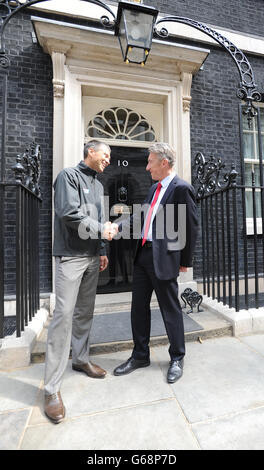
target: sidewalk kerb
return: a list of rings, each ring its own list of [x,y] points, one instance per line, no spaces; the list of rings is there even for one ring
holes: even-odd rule
[[[0,340],[0,370],[8,370],[16,368],[20,368],[29,366],[31,362],[31,352],[39,335],[41,332],[49,314],[48,310],[41,308],[29,324],[21,334],[21,337],[16,337],[16,331],[12,336],[7,336]]]
[[[238,312],[235,311],[235,308],[229,308],[229,306],[223,304],[223,303],[208,297],[204,295],[203,299],[202,306],[207,309],[216,314],[220,315],[226,319],[232,324],[233,328],[233,332],[234,336],[240,336],[248,334],[256,333],[264,331],[264,309],[262,308],[259,309],[253,308],[247,310],[243,309]]]

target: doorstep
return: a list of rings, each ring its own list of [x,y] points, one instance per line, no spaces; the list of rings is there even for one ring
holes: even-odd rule
[[[91,332],[91,345],[90,349],[91,355],[97,354],[108,353],[123,350],[131,350],[133,346],[130,323],[131,293],[114,294],[97,297],[93,324]],[[188,308],[183,310],[184,314],[185,336],[185,341],[203,341],[209,338],[227,336],[233,336],[233,330],[231,322],[206,308],[199,312],[195,309],[194,313],[187,314]],[[166,334],[156,298],[154,296],[151,303],[152,321],[150,345],[155,346],[164,345],[168,344],[168,339]],[[45,353],[48,327],[52,317],[49,316],[39,337],[35,344],[31,354],[31,362],[36,363],[45,362]]]

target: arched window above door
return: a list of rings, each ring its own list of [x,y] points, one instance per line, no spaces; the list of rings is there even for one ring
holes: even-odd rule
[[[99,112],[89,123],[86,130],[86,137],[91,138],[110,139],[119,140],[149,142],[154,142],[156,138],[154,129],[148,121],[139,113],[130,109],[122,107],[112,107]]]

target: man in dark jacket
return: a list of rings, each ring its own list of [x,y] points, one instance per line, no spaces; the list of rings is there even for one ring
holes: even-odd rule
[[[146,170],[150,172],[153,180],[158,182],[151,187],[145,203],[145,219],[141,213],[141,237],[137,246],[134,263],[133,288],[132,296],[131,317],[134,348],[130,358],[114,370],[114,375],[123,375],[150,364],[149,355],[149,345],[151,320],[150,303],[153,290],[156,294],[170,344],[169,351],[171,359],[167,375],[168,382],[173,383],[181,377],[183,372],[183,360],[185,353],[184,330],[182,312],[178,296],[178,287],[177,278],[180,272],[187,271],[187,267],[192,266],[192,259],[198,228],[198,221],[193,187],[175,174],[173,167],[175,163],[175,152],[167,143],[155,143],[149,149],[148,163]],[[116,225],[116,230],[122,231],[126,222]],[[129,226],[136,226],[135,221],[131,217]]]
[[[111,226],[110,222],[104,223],[104,212],[103,187],[96,177],[97,173],[102,173],[110,163],[110,149],[108,145],[95,141],[91,141],[84,147],[84,159],[74,168],[67,168],[61,171],[54,182],[54,207],[55,211],[54,226],[54,239],[53,254],[55,258],[55,282],[56,302],[52,320],[48,331],[44,388],[45,392],[45,413],[54,423],[59,423],[65,417],[65,410],[60,393],[61,382],[68,362],[70,348],[72,344],[72,369],[86,373],[89,377],[104,378],[107,372],[89,361],[89,336],[92,322],[99,271],[106,269],[108,262],[106,255],[104,238],[108,239]]]

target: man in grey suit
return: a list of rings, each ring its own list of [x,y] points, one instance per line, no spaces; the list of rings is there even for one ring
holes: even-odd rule
[[[44,387],[45,391],[45,413],[54,423],[58,423],[65,417],[65,409],[60,392],[60,388],[69,357],[70,346],[72,343],[72,369],[86,373],[89,377],[104,378],[107,372],[89,361],[89,336],[92,323],[99,271],[106,269],[108,262],[106,255],[104,239],[109,239],[111,228],[110,222],[104,223],[103,187],[96,177],[97,173],[102,173],[110,163],[110,147],[98,141],[90,141],[84,148],[84,159],[74,168],[67,168],[62,170],[57,177],[54,184],[54,206],[55,210],[53,254],[56,262],[55,281],[56,302],[52,320],[48,331]]]

